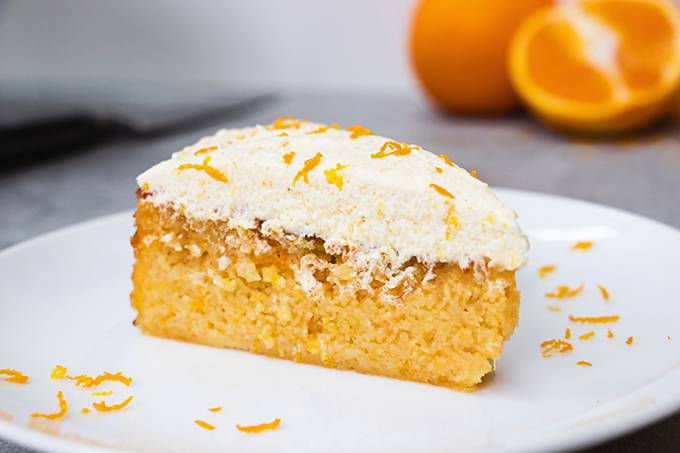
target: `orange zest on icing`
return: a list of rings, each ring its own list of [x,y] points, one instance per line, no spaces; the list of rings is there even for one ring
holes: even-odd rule
[[[442,159],[448,165],[452,167],[454,167],[456,166],[449,158],[446,154],[439,154],[438,157]]]
[[[378,152],[370,155],[372,159],[373,158],[385,158],[389,156],[402,156],[410,154],[412,150],[408,145],[392,141],[388,141],[383,144]]]
[[[348,167],[347,165],[342,165],[338,163],[335,168],[324,170],[324,174],[326,179],[328,183],[336,186],[339,190],[343,190],[343,177],[338,172]]]
[[[589,340],[595,336],[595,332],[594,331],[590,331],[579,336],[579,339],[583,341]]]
[[[301,125],[304,121],[288,115],[283,115],[274,120],[274,122],[267,127],[272,130],[291,129],[299,129]]]
[[[106,412],[117,411],[122,409],[128,405],[134,398],[132,395],[120,403],[109,406],[104,401],[96,402],[92,404],[93,408],[100,412]]]
[[[345,129],[346,131],[350,132],[350,139],[356,139],[362,136],[371,135],[372,135],[372,131],[367,128],[364,127],[359,125],[354,125],[356,126],[352,126]]]
[[[552,340],[547,340],[541,343],[540,346],[542,350],[542,356],[546,358],[550,357],[558,353],[565,353],[573,350],[572,344],[567,341],[559,339],[550,339]]]
[[[579,361],[575,364],[579,366],[592,367],[592,363],[588,361]]]
[[[208,165],[212,157],[213,156],[206,156],[201,164],[182,164],[178,167],[178,171],[182,171],[191,169],[205,172],[209,176],[218,181],[224,183],[229,183],[228,178],[220,171],[213,167]]]
[[[598,288],[601,294],[603,300],[607,301],[611,298],[610,297],[608,290],[605,287],[601,285],[597,285]]]
[[[557,267],[553,265],[547,265],[539,268],[537,272],[539,278],[544,278],[548,275],[553,272],[557,269]]]
[[[592,248],[594,242],[590,241],[581,241],[576,243],[571,247],[572,252],[573,251],[586,251]]]
[[[214,413],[219,412],[222,410],[222,406],[219,406],[211,408],[208,409],[209,411]]]
[[[68,407],[67,403],[63,396],[63,392],[58,390],[57,396],[59,404],[59,410],[58,412],[46,414],[47,413],[38,413],[38,412],[31,414],[32,418],[57,419],[63,418],[66,415]]]
[[[292,184],[295,185],[298,180],[302,177],[305,183],[308,183],[308,173],[312,170],[317,166],[318,166],[321,161],[323,157],[321,153],[317,152],[315,156],[305,161],[302,168],[296,175],[294,179]]]
[[[439,193],[441,195],[455,200],[455,196],[448,191],[442,187],[434,183],[430,183],[429,186]]]
[[[29,380],[29,377],[18,371],[13,369],[0,369],[0,375],[4,375],[9,377],[2,379],[6,382],[24,384]]]
[[[436,172],[438,173],[442,173],[443,171],[444,170],[440,167],[435,167]]]
[[[288,133],[284,132],[282,132],[276,135],[279,137],[287,137],[288,135]]]
[[[280,419],[276,417],[276,419],[268,423],[264,423],[256,425],[244,426],[237,424],[236,427],[239,431],[247,433],[258,433],[267,430],[274,430],[278,428],[280,424]]]
[[[296,153],[294,152],[296,151],[291,151],[287,153],[286,153],[282,156],[284,163],[288,164],[288,165],[292,163],[293,160]]]
[[[612,339],[610,338],[614,338],[614,334],[612,330],[608,329],[607,336],[607,338]]]
[[[548,298],[559,299],[571,298],[576,296],[582,292],[584,286],[582,283],[579,287],[572,289],[567,286],[562,286],[564,285],[559,286],[552,292],[545,293],[544,296]]]
[[[628,345],[632,345],[634,340],[634,338],[635,337],[631,336],[627,338],[625,342]]]
[[[56,365],[51,372],[50,377],[52,379],[64,379],[66,376],[67,370],[68,372],[67,368],[60,365]]]
[[[477,178],[477,171],[473,169],[468,172],[473,178]]]
[[[314,130],[310,131],[306,133],[307,135],[324,133],[325,132],[330,129],[334,129],[337,130],[341,127],[337,124],[334,123],[329,125],[324,126],[320,126],[320,127]]]
[[[204,154],[218,149],[218,147],[216,146],[208,146],[210,147],[203,148],[198,150],[194,152],[194,155],[197,156],[201,154]]]
[[[569,339],[571,338],[571,332],[570,328],[567,327],[565,330],[564,338],[568,340]]]
[[[455,213],[455,208],[452,204],[447,211],[444,220],[447,226],[446,230],[445,239],[448,240],[452,237],[452,232],[460,228],[460,224],[457,217]]]
[[[107,396],[112,395],[113,392],[111,391],[104,391],[100,392],[94,392],[93,391],[92,396]]]
[[[617,322],[621,317],[617,315],[608,316],[592,317],[576,317],[569,314],[569,321],[577,323],[592,323],[590,324],[599,323],[608,323]]]
[[[107,372],[105,372],[93,378],[84,374],[76,376],[66,376],[67,379],[76,381],[74,386],[78,387],[80,386],[87,388],[93,387],[107,381],[114,382],[119,382],[129,387],[133,380],[132,378],[125,376],[120,372],[114,374]]]
[[[202,420],[195,420],[194,423],[198,426],[204,429],[212,431],[216,427]]]

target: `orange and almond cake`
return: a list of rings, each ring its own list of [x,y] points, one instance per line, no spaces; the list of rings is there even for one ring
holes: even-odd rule
[[[491,372],[517,322],[519,298],[514,273],[524,262],[528,242],[516,224],[516,213],[502,205],[488,186],[442,155],[437,156],[419,147],[375,135],[361,126],[346,128],[283,117],[269,125],[219,131],[154,166],[139,177],[136,232],[132,240],[135,254],[131,300],[137,312],[136,326],[148,334],[218,347],[236,348],[300,362],[458,388],[472,388]]]

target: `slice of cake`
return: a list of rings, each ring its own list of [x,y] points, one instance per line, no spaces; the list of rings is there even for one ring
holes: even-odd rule
[[[524,262],[528,242],[516,224],[514,212],[503,206],[486,185],[442,155],[437,156],[418,147],[375,135],[359,125],[345,129],[283,117],[268,126],[223,130],[177,153],[140,175],[135,235],[132,239],[135,255],[131,300],[138,314],[135,324],[148,334],[219,347],[229,347],[312,364],[458,388],[471,388],[492,370],[517,322],[519,298],[514,273]]]

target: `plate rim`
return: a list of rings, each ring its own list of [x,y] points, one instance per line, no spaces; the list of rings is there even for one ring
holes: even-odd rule
[[[571,430],[561,433],[557,431],[537,432],[540,438],[531,442],[521,442],[506,446],[499,445],[493,453],[509,453],[520,452],[535,453],[551,451],[561,452],[587,448],[633,433],[680,412],[680,387],[666,384],[666,381],[673,381],[673,377],[680,377],[680,366],[676,366],[644,386],[609,402],[610,404],[622,401],[642,391],[650,393],[656,398],[655,404],[641,411],[603,421],[590,427],[579,430],[576,438]],[[40,451],[60,453],[94,453],[128,451],[99,446],[82,444],[34,430],[0,419],[0,437],[4,441]],[[680,229],[660,221],[616,207],[605,205],[582,199],[534,191],[499,187],[492,187],[493,191],[502,201],[506,195],[570,203],[597,209],[618,216],[627,217],[631,220],[642,222],[678,235],[678,240],[680,245]],[[0,249],[0,259],[7,258],[26,249],[68,234],[112,222],[120,221],[127,217],[128,222],[133,220],[134,209],[129,209],[73,223],[54,229]]]

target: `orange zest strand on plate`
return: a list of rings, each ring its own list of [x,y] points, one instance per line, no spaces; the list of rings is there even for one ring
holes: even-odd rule
[[[592,324],[601,323],[608,323],[617,322],[621,317],[617,315],[608,316],[592,317],[576,317],[569,314],[569,321],[576,323],[588,323]]]
[[[59,408],[60,408],[58,412],[46,414],[42,413],[37,413],[30,414],[32,418],[57,419],[63,418],[66,415],[68,407],[66,400],[64,399],[62,391],[59,391],[57,394],[59,404]]]
[[[452,167],[454,167],[456,166],[449,158],[446,154],[439,154],[438,157],[442,159],[446,164]]]
[[[539,278],[544,278],[548,275],[553,272],[557,269],[557,267],[553,265],[547,265],[539,268],[537,272]]]
[[[571,298],[576,296],[582,292],[584,286],[582,283],[578,288],[571,289],[567,286],[558,286],[555,291],[546,293],[543,295],[548,298],[561,299]]]
[[[214,413],[219,412],[222,410],[222,406],[219,406],[211,408],[208,409],[209,411]]]
[[[216,146],[210,146],[198,150],[194,152],[194,155],[197,156],[201,154],[204,154],[218,149],[218,147]]]
[[[576,364],[580,366],[588,367],[592,367],[592,363],[588,361],[578,361]]]
[[[288,115],[283,115],[274,120],[274,122],[267,127],[272,130],[293,129],[299,129],[302,123],[306,122]]]
[[[565,353],[573,350],[572,344],[564,340],[558,339],[550,339],[552,340],[547,340],[541,343],[540,346],[542,350],[542,356],[546,358],[550,357],[558,353]]]
[[[561,312],[562,310],[562,308],[557,306],[551,305],[547,305],[547,309],[552,312]]]
[[[216,427],[202,420],[195,420],[194,423],[200,427],[204,429],[212,431]]]
[[[583,341],[589,340],[595,336],[595,332],[594,331],[590,331],[579,336],[579,339]]]
[[[280,420],[281,419],[277,418],[273,421],[268,423],[264,423],[256,425],[244,426],[237,424],[236,427],[239,431],[247,433],[258,433],[267,430],[274,430],[278,428],[280,424]]]
[[[4,375],[9,377],[2,379],[6,382],[24,384],[29,380],[29,377],[18,371],[13,369],[0,369],[0,375]]]
[[[612,339],[610,338],[614,338],[614,334],[612,330],[608,329],[607,336],[607,338]]]
[[[224,173],[209,165],[208,165],[212,157],[213,156],[206,156],[201,164],[182,164],[178,167],[178,171],[182,171],[191,169],[205,172],[209,176],[218,181],[226,184],[230,182]]]
[[[298,180],[302,177],[305,183],[309,183],[308,177],[308,173],[312,170],[317,166],[318,166],[321,161],[323,157],[321,153],[317,152],[315,156],[305,161],[301,170],[295,176],[292,184],[295,185]]]
[[[389,156],[402,156],[410,154],[412,150],[412,148],[405,144],[400,143],[393,141],[388,141],[383,144],[378,152],[370,155],[371,158],[385,158]]]
[[[449,191],[438,185],[434,183],[431,183],[428,185],[441,195],[455,200],[455,196],[449,192]]]
[[[86,408],[81,409],[81,414],[88,414],[92,411],[90,409],[86,407]]]
[[[582,241],[574,244],[571,248],[572,251],[586,251],[592,248],[594,242],[590,241]]]
[[[597,285],[600,292],[603,300],[607,301],[611,298],[610,297],[608,290],[605,287],[601,285]]]
[[[635,337],[631,336],[627,338],[625,342],[626,342],[627,345],[632,345],[634,340],[634,338]]]
[[[348,168],[348,165],[342,165],[338,163],[335,168],[324,170],[324,175],[328,184],[335,185],[339,190],[343,190],[343,177],[338,172],[344,169]]]
[[[111,391],[104,391],[100,392],[94,392],[93,391],[92,396],[107,396],[112,395],[113,392]]]
[[[50,377],[52,379],[57,379],[55,380],[64,379],[66,376],[67,372],[67,368],[60,365],[56,365],[51,372]]]
[[[570,328],[567,327],[565,330],[564,338],[567,340],[571,338],[571,332]]]
[[[131,395],[121,403],[109,406],[103,401],[93,403],[92,405],[97,411],[102,412],[108,412],[121,410],[125,407],[135,398]]]
[[[364,127],[359,125],[354,125],[356,126],[352,126],[345,129],[346,131],[350,132],[350,139],[356,139],[362,136],[371,135],[372,135],[372,131],[367,128]]]
[[[295,155],[295,151],[291,151],[287,153],[285,153],[282,157],[284,163],[288,164],[288,165],[292,163],[293,160]]]
[[[306,135],[323,133],[330,129],[333,129],[337,130],[341,127],[337,124],[334,123],[326,126],[321,126],[318,128],[314,130],[310,131],[305,134],[308,134]]]
[[[125,376],[120,372],[114,374],[107,372],[105,372],[93,378],[87,375],[70,376],[66,376],[67,379],[74,380],[76,381],[75,386],[87,388],[93,387],[107,381],[114,382],[119,382],[129,387],[133,380],[132,378]]]

